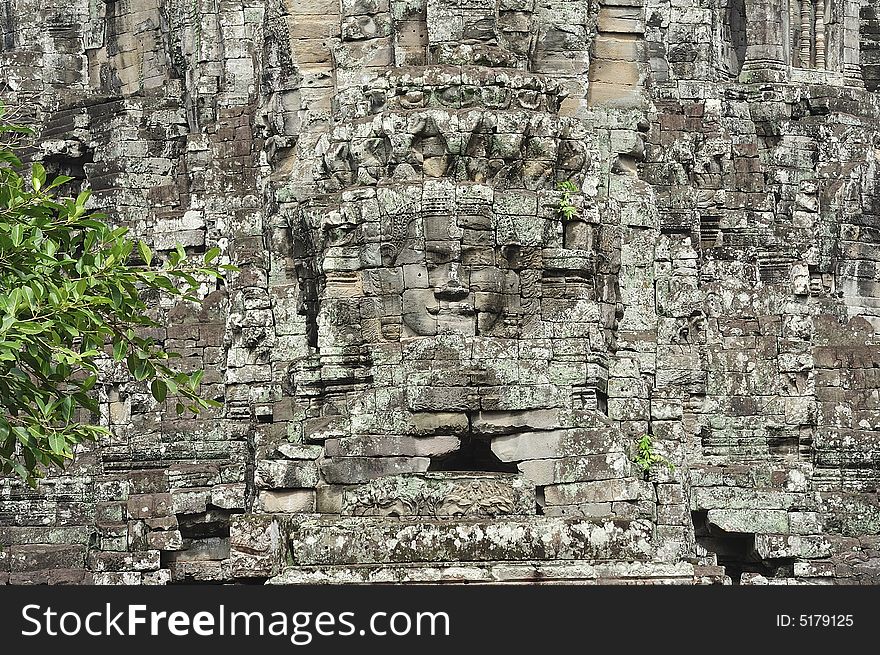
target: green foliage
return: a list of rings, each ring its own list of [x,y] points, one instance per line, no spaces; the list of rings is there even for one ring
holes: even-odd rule
[[[171,365],[176,353],[168,352],[152,338],[143,336],[145,330],[158,326],[144,300],[145,294],[163,294],[194,302],[201,280],[222,279],[221,270],[234,270],[231,266],[211,266],[220,249],[210,249],[200,262],[190,262],[179,245],[161,265],[153,265],[153,255],[146,244],[129,239],[126,228],[108,226],[104,215],[87,211],[88,190],[74,198],[56,197],[53,192],[72,179],[63,175],[49,180],[42,165],[34,162],[27,176],[13,150],[14,139],[3,138],[28,131],[4,121],[0,104],[0,408],[0,474],[15,473],[32,485],[52,466],[63,468],[73,457],[76,445],[109,432],[97,423],[96,384],[114,363],[123,363],[133,378],[147,385],[157,401],[163,402],[169,394],[178,396],[177,412],[198,414],[202,409],[220,404],[198,395],[202,371],[183,373]]]
[[[570,220],[577,217],[578,213],[577,209],[572,203],[571,198],[573,193],[578,193],[579,189],[573,182],[567,180],[557,183],[557,190],[561,191],[562,195],[559,201],[557,210],[564,220]]]
[[[637,465],[646,476],[654,465],[665,465],[671,472],[675,469],[674,465],[664,457],[654,451],[654,445],[652,437],[645,433],[636,443],[636,454],[632,461]]]

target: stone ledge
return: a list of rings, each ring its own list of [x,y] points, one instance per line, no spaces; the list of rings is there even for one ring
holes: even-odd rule
[[[297,565],[395,563],[445,561],[599,560],[647,561],[654,555],[652,523],[643,520],[599,519],[536,516],[475,519],[440,519],[436,520],[359,517],[330,518],[292,517],[289,541],[290,561]]]
[[[423,516],[430,517],[522,515],[535,515],[536,501],[534,484],[522,477],[514,474],[492,473],[427,472],[384,477],[344,491],[341,514],[353,516]]]
[[[723,572],[716,570],[697,571],[693,565],[683,562],[677,564],[632,562],[598,563],[583,561],[556,563],[526,561],[522,562],[485,562],[477,563],[439,562],[428,565],[404,564],[385,566],[367,565],[319,566],[290,567],[266,582],[275,585],[316,584],[560,584],[705,584],[708,579],[717,584],[723,580]]]

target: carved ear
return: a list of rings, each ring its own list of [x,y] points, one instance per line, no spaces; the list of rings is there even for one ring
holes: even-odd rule
[[[517,268],[521,252],[521,245],[517,243],[508,243],[501,246],[501,253],[507,263],[508,268]]]
[[[400,251],[394,244],[385,242],[380,245],[380,253],[383,267],[387,267],[394,266],[398,255]]]

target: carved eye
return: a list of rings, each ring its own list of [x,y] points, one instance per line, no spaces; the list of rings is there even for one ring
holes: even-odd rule
[[[349,240],[353,234],[356,227],[354,224],[347,223],[345,224],[337,225],[327,228],[327,236],[330,244],[337,243]]]

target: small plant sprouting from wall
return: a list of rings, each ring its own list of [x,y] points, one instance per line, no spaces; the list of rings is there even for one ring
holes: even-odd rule
[[[578,187],[571,180],[562,181],[557,184],[557,190],[561,191],[562,195],[559,201],[558,207],[558,211],[561,217],[565,220],[571,220],[577,217],[578,211],[572,202],[571,198],[573,194],[579,191]]]
[[[636,443],[636,454],[632,461],[637,465],[647,478],[652,468],[656,465],[665,465],[670,471],[674,471],[675,467],[668,459],[654,451],[654,441],[650,435],[644,434]]]

